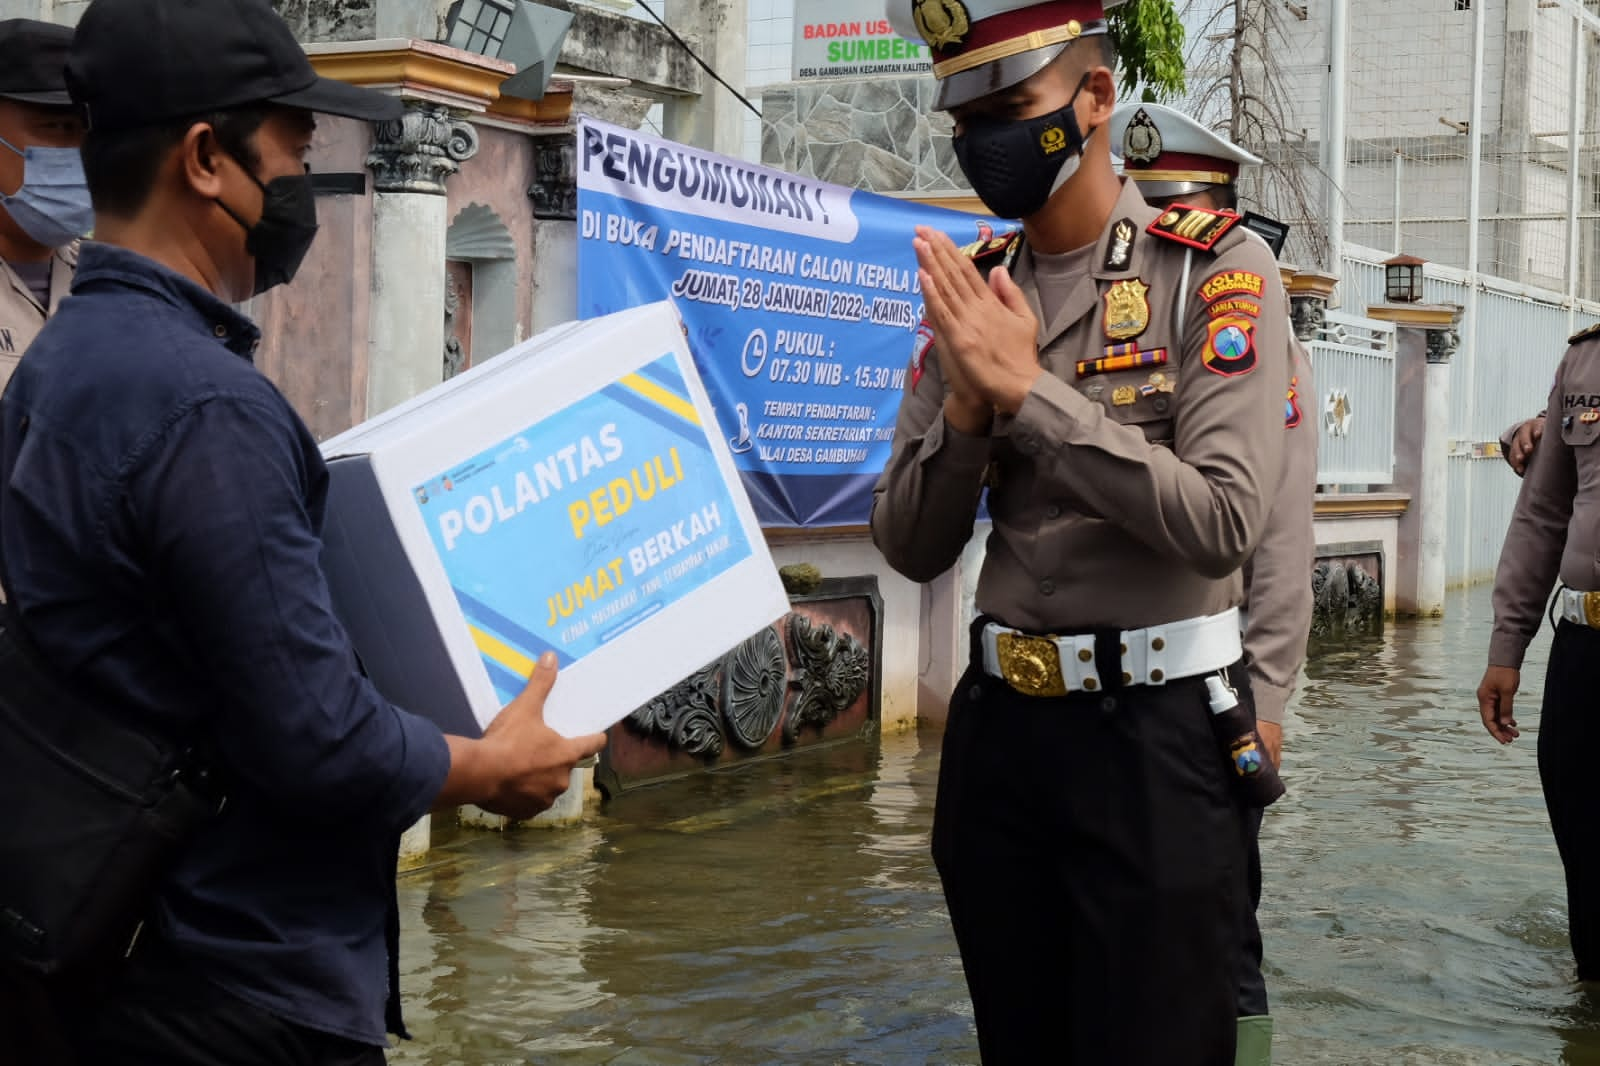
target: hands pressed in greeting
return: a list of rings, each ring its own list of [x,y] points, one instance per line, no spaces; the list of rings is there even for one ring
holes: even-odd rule
[[[946,416],[957,429],[973,433],[986,428],[993,412],[1016,414],[1042,370],[1037,355],[1038,322],[1022,292],[1005,267],[994,268],[986,282],[970,258],[962,254],[947,234],[919,226],[914,244],[928,320],[937,339],[940,367],[951,390],[945,409]]]

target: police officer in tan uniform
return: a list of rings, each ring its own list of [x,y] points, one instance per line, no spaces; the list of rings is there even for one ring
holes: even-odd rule
[[[1559,576],[1561,587],[1551,609],[1558,618],[1547,667],[1538,741],[1539,770],[1553,832],[1566,872],[1570,933],[1579,981],[1600,981],[1600,806],[1591,782],[1600,749],[1600,721],[1594,714],[1593,663],[1600,658],[1600,325],[1576,334],[1559,365],[1545,418],[1547,431],[1532,454],[1503,547],[1493,592],[1494,620],[1486,671],[1476,695],[1485,729],[1500,743],[1509,744],[1520,735],[1513,708],[1525,652],[1544,620],[1551,591]]]
[[[1244,568],[1245,602],[1244,648],[1258,726],[1275,764],[1281,761],[1282,719],[1305,659],[1313,611],[1311,573],[1315,559],[1314,509],[1316,489],[1317,435],[1314,423],[1304,417],[1301,397],[1314,395],[1308,353],[1289,330],[1290,382],[1285,405],[1285,467],[1261,542]],[[1112,145],[1120,146],[1126,175],[1137,183],[1148,204],[1162,209],[1180,203],[1227,212],[1238,209],[1237,180],[1242,167],[1261,165],[1262,161],[1178,111],[1158,104],[1129,104],[1118,108],[1110,127]],[[1260,894],[1259,820],[1253,819],[1249,857],[1251,895],[1238,1006],[1239,1028],[1236,1066],[1268,1066],[1271,1061],[1272,1023],[1262,969],[1262,942],[1255,916]]]
[[[1259,543],[1280,477],[1288,364],[1284,295],[1270,250],[1240,230],[1237,215],[1192,208],[1153,209],[1113,171],[1106,127],[1116,106],[1113,64],[1099,0],[890,0],[895,29],[932,47],[938,107],[953,114],[956,154],[975,191],[995,214],[1023,219],[1023,232],[985,277],[945,236],[920,229],[915,245],[933,346],[915,355],[890,461],[874,493],[873,538],[895,570],[923,582],[948,570],[972,535],[984,487],[993,527],[979,584],[971,666],[956,689],[945,734],[933,842],[987,1062],[1231,1066],[1243,914],[1247,912],[1245,785],[1264,763],[1256,743],[1229,748],[1216,726],[1236,713],[1247,684],[1239,626],[1243,565]]]
[[[1545,417],[1542,413],[1509,427],[1500,437],[1501,455],[1519,477],[1524,476],[1527,466],[1543,435],[1545,426]]]
[[[76,242],[92,225],[92,212],[78,154],[85,128],[66,91],[64,68],[71,28],[22,18],[0,22],[0,388],[4,387],[21,356],[48,317],[68,293],[76,259]]]

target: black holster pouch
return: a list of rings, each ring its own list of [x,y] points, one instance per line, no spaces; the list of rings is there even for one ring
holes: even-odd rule
[[[1286,794],[1286,789],[1256,728],[1253,714],[1247,710],[1225,672],[1206,677],[1210,706],[1210,718],[1213,735],[1232,769],[1234,785],[1240,799],[1247,807],[1266,808]]]
[[[17,626],[14,610],[0,605],[0,812],[0,961],[40,974],[68,978],[93,973],[127,952],[162,883],[183,847],[222,807],[221,789],[196,750],[133,724],[104,701],[84,693],[53,671]]]

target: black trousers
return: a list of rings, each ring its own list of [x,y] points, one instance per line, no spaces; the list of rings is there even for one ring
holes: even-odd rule
[[[1243,811],[1245,839],[1247,884],[1246,909],[1242,920],[1243,937],[1237,1014],[1241,1017],[1269,1015],[1269,1001],[1265,977],[1262,968],[1264,957],[1264,945],[1258,921],[1258,912],[1262,889],[1262,873],[1259,835],[1264,813],[1261,808],[1248,808]]]
[[[1258,914],[1262,891],[1262,872],[1259,836],[1265,811],[1260,808],[1247,808],[1243,811],[1246,853],[1247,909],[1243,919],[1244,936],[1237,1012],[1240,1017],[1262,1016],[1270,1013],[1266,982],[1262,967],[1264,959],[1264,946],[1258,920]],[[1253,720],[1255,716],[1254,694],[1249,693],[1247,700]],[[1243,698],[1247,691],[1241,687],[1240,692]]]
[[[161,945],[143,945],[112,982],[107,995],[70,1011],[74,1029],[70,1036],[77,1062],[85,1066],[334,1066],[384,1066],[384,1049],[297,1026],[235,997],[194,974],[184,963]]]
[[[1029,699],[974,667],[957,687],[945,733],[933,833],[933,855],[941,876],[974,1007],[983,1061],[988,1064],[1081,1064],[1087,1066],[1232,1066],[1246,913],[1248,909],[1243,813],[1231,787],[1232,768],[1212,737],[1204,679],[1056,699]],[[1242,669],[1233,670],[1236,685],[1246,683]]]
[[[1537,749],[1540,776],[1551,824],[1566,874],[1571,942],[1579,980],[1600,980],[1600,794],[1592,784],[1600,752],[1600,722],[1593,676],[1594,663],[1600,660],[1600,631],[1562,621],[1557,629],[1548,663]]]

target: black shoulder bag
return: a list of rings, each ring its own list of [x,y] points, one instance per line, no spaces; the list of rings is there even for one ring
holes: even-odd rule
[[[136,725],[102,701],[78,690],[46,663],[18,624],[18,612],[9,603],[0,607],[0,813],[0,959],[40,974],[67,977],[93,973],[129,950],[158,890],[183,847],[222,806],[221,789],[195,748]]]

